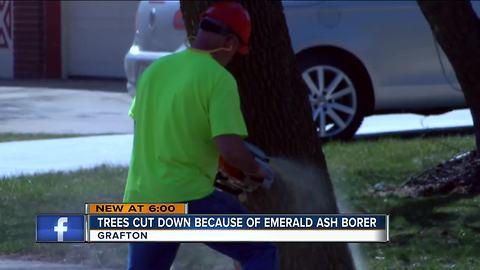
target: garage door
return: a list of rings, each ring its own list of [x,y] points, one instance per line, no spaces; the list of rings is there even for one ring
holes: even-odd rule
[[[132,43],[134,32],[134,19],[138,1],[62,1],[62,23],[64,68],[67,76],[123,77],[124,77],[123,60],[125,54]]]

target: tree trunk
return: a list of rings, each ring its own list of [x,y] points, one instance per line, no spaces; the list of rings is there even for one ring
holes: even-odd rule
[[[286,184],[277,181],[269,192],[259,191],[249,197],[250,207],[253,211],[263,213],[337,213],[338,211],[333,190],[327,170],[320,140],[313,122],[307,91],[300,74],[291,45],[282,5],[280,1],[245,0],[240,3],[249,10],[252,22],[252,32],[249,55],[242,57],[237,56],[228,67],[237,80],[241,99],[242,109],[250,135],[249,140],[263,149],[271,156],[287,158],[301,164],[307,164],[306,171],[316,167],[314,181],[303,181],[300,176],[293,185],[312,197],[303,197],[302,209],[281,202],[300,199],[298,194],[293,194]],[[354,269],[353,262],[347,245],[340,243],[320,243],[316,244],[296,243],[280,244],[281,269]],[[190,37],[195,35],[199,20],[199,16],[213,1],[180,1],[187,31]]]
[[[449,60],[453,67],[457,78],[459,82],[472,115],[475,129],[476,143],[477,152],[480,146],[480,21],[472,7],[470,1],[417,1],[436,38]]]

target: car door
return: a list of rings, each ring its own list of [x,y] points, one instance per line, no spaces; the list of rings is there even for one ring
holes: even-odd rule
[[[344,18],[352,17],[348,22],[357,31],[364,34],[369,40],[357,49],[364,55],[376,79],[376,84],[379,89],[375,92],[380,109],[397,110],[425,110],[448,106],[449,100],[449,88],[442,72],[433,37],[429,26],[415,1],[380,1],[376,2],[366,2],[350,3],[350,8],[346,2],[341,10]]]

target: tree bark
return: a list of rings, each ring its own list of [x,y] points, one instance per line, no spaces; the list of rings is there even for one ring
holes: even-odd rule
[[[228,68],[236,78],[239,87],[242,109],[250,135],[249,139],[271,156],[287,158],[301,164],[306,164],[305,170],[315,168],[315,180],[308,182],[298,177],[295,187],[312,196],[322,196],[322,201],[315,198],[303,198],[302,209],[280,202],[300,199],[298,194],[292,194],[291,189],[287,189],[287,184],[277,181],[271,191],[258,191],[249,197],[249,208],[256,212],[265,213],[337,213],[338,210],[332,185],[328,174],[320,140],[313,122],[307,89],[302,80],[293,52],[281,1],[244,0],[240,3],[249,10],[252,22],[252,33],[250,45],[250,53],[246,56],[236,56]],[[352,257],[346,244],[336,243],[307,244],[303,243],[280,244],[281,269],[354,269]],[[213,1],[184,1],[180,2],[189,38],[195,35],[199,20],[199,16]]]
[[[477,152],[480,146],[480,21],[469,1],[464,0],[462,1],[417,1],[435,36],[435,37],[445,53],[453,67],[457,78],[460,84],[466,100],[467,104],[470,108],[475,128],[476,144]]]

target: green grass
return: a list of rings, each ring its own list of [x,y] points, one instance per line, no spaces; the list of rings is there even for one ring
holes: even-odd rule
[[[87,257],[86,263],[100,265],[118,265],[120,257],[125,259],[126,245],[118,245],[114,248],[110,245],[56,244],[35,244],[35,215],[42,213],[84,213],[84,202],[121,202],[127,172],[126,168],[99,167],[91,170],[83,170],[71,173],[53,173],[30,176],[15,177],[14,179],[0,179],[0,228],[0,254],[34,254],[38,257],[54,261],[78,262]]]
[[[474,140],[471,136],[404,140],[400,139],[386,139],[349,143],[334,142],[326,145],[324,150],[332,179],[336,188],[337,197],[348,211],[366,213],[390,213],[390,244],[361,244],[369,269],[480,269],[480,258],[477,254],[480,241],[478,234],[480,227],[480,213],[478,209],[480,197],[453,195],[423,199],[401,198],[390,196],[383,197],[373,196],[370,190],[372,186],[378,183],[398,186],[412,176],[457,154],[474,148]]]
[[[33,140],[45,139],[62,138],[84,136],[86,135],[72,134],[60,134],[40,133],[0,133],[0,142],[18,141]]]
[[[423,199],[401,198],[392,196],[380,197],[372,195],[369,190],[374,185],[382,182],[388,185],[399,185],[410,177],[460,152],[474,148],[473,136],[402,140],[388,138],[375,141],[361,141],[350,143],[332,142],[324,146],[330,173],[340,202],[350,212],[375,213],[389,213],[391,217],[390,231],[391,235],[391,242],[386,244],[364,244],[360,245],[369,269],[480,269],[480,258],[477,254],[480,241],[478,234],[480,227],[479,197],[461,196],[456,195]],[[121,201],[127,170],[124,168],[99,167],[91,170],[84,170],[72,173],[57,173],[0,180],[0,235],[0,254],[28,255],[53,261],[76,262],[107,266],[123,266],[125,262],[126,244],[34,244],[34,216],[39,213],[83,212],[84,201]],[[185,248],[181,254],[186,257],[193,253]]]
[[[84,202],[121,202],[123,194],[127,172],[127,168],[101,166],[94,169],[77,171],[72,173],[51,173],[32,176],[25,176],[6,179],[0,179],[0,241],[0,255],[10,255],[57,262],[74,263],[80,263],[97,267],[106,267],[125,268],[127,253],[127,244],[75,244],[35,243],[35,216],[42,213],[84,213]],[[209,249],[205,245],[191,244],[181,246],[175,264],[181,269],[213,269],[217,264],[226,265],[233,265],[230,259]],[[202,261],[201,268],[197,266],[199,257]]]

